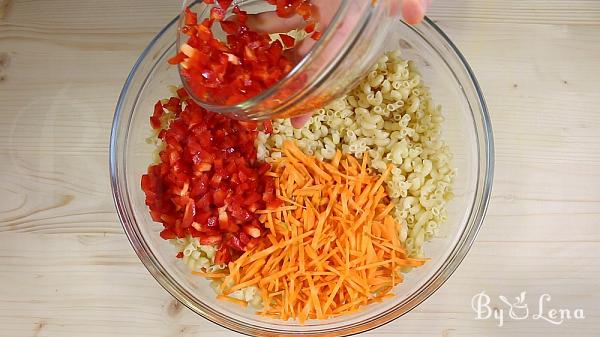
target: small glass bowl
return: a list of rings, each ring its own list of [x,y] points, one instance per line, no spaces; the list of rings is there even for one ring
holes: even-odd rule
[[[464,58],[450,40],[434,23],[426,18],[422,24],[411,26],[397,20],[386,38],[386,46],[390,49],[402,48],[404,58],[414,60],[436,104],[441,104],[446,118],[442,135],[454,154],[453,163],[457,170],[454,186],[455,198],[448,204],[448,220],[442,227],[440,235],[425,245],[424,252],[431,261],[407,274],[404,282],[394,289],[395,297],[366,307],[358,313],[327,320],[309,320],[303,326],[294,321],[281,321],[264,318],[230,303],[217,300],[207,280],[191,274],[175,256],[176,252],[173,246],[158,235],[163,225],[152,221],[144,201],[145,197],[139,182],[152,160],[153,145],[147,143],[146,139],[151,133],[149,120],[155,101],[171,96],[167,86],[181,84],[177,68],[169,65],[166,60],[176,52],[177,18],[174,18],[151,42],[141,55],[130,73],[119,98],[113,122],[110,144],[110,172],[113,195],[118,214],[128,238],[143,264],[163,287],[183,304],[201,316],[227,328],[250,335],[270,336],[293,335],[346,335],[362,332],[384,324],[408,312],[428,297],[446,281],[462,261],[474,241],[482,223],[490,195],[493,175],[493,144],[491,126],[485,102],[474,75]]]
[[[249,120],[261,120],[277,118],[286,118],[305,114],[319,108],[348,90],[364,75],[374,62],[386,49],[387,34],[394,19],[392,14],[395,0],[383,0],[372,3],[368,1],[341,1],[331,22],[319,40],[291,71],[277,83],[254,97],[235,104],[223,105],[198,98],[188,86],[186,79],[182,77],[182,82],[194,100],[208,110],[228,115],[236,119]],[[237,6],[251,14],[272,11],[276,8],[263,0],[234,1]],[[197,13],[199,23],[209,17],[212,5],[208,5],[198,0],[185,0],[183,6]],[[224,40],[225,36],[218,25],[213,25],[213,32],[217,38]],[[188,40],[186,34],[178,34],[178,45]],[[178,24],[183,26],[184,16],[183,13]],[[230,7],[228,15],[232,15]]]

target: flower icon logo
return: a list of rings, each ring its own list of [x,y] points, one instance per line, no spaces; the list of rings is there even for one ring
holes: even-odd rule
[[[509,309],[508,313],[510,318],[514,320],[523,320],[529,318],[529,309],[527,303],[525,303],[526,297],[526,291],[520,292],[520,295],[515,297],[515,301],[512,303],[504,296],[500,294],[499,299],[507,305]]]

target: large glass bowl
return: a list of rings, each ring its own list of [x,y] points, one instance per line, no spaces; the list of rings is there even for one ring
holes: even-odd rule
[[[309,320],[304,326],[292,321],[280,321],[263,318],[232,304],[217,300],[207,281],[191,274],[175,256],[176,252],[174,246],[158,237],[162,225],[151,220],[140,185],[140,178],[151,162],[153,147],[145,142],[150,133],[149,118],[158,99],[169,97],[168,85],[180,85],[180,80],[176,67],[168,65],[167,59],[175,53],[177,19],[173,19],[151,42],[138,59],[123,88],[116,108],[110,143],[110,171],[113,195],[118,214],[131,244],[145,266],[161,285],[183,304],[201,316],[227,328],[250,335],[343,335],[361,332],[384,324],[408,312],[428,297],[446,281],[464,258],[475,239],[482,223],[490,195],[493,173],[493,142],[489,117],[481,91],[469,66],[458,50],[445,34],[428,19],[414,27],[399,21],[395,24],[387,45],[392,49],[401,48],[405,58],[413,60],[421,71],[423,80],[430,87],[433,100],[442,106],[446,119],[443,130],[443,136],[454,155],[453,164],[458,169],[454,186],[455,198],[448,204],[448,221],[443,225],[441,234],[426,245],[424,251],[431,261],[406,275],[405,282],[394,289],[395,297],[379,303],[371,304],[358,313],[329,320]]]

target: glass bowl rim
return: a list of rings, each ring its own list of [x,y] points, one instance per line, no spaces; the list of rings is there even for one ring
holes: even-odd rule
[[[130,201],[125,174],[125,164],[118,161],[118,136],[124,124],[128,128],[131,120],[123,122],[122,117],[126,115],[123,109],[133,79],[141,65],[157,42],[179,19],[178,15],[172,20],[153,38],[140,55],[129,74],[119,96],[112,124],[109,147],[109,168],[112,195],[120,222],[131,245],[145,267],[161,286],[177,300],[197,314],[210,321],[227,329],[248,335],[275,335],[290,334],[307,336],[329,334],[350,335],[368,331],[388,323],[409,312],[433,294],[441,285],[445,283],[458,267],[470,249],[482,225],[490,198],[494,172],[494,149],[493,136],[488,109],[478,82],[471,68],[462,54],[445,33],[429,18],[425,17],[422,25],[426,26],[441,38],[441,42],[448,46],[463,68],[474,89],[479,109],[470,108],[472,114],[479,112],[481,120],[480,129],[475,126],[477,146],[477,182],[471,208],[471,214],[457,242],[443,263],[424,284],[404,300],[403,305],[398,304],[384,312],[364,318],[358,322],[346,324],[324,330],[296,331],[277,330],[248,325],[231,318],[203,303],[198,307],[189,300],[188,292],[180,286],[162,266],[149,248],[138,228],[136,220],[130,205]],[[126,148],[127,139],[122,146]],[[483,166],[484,172],[480,172]],[[481,156],[484,151],[485,157]]]

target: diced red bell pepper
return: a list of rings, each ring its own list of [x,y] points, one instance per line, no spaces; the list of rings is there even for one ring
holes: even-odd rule
[[[209,18],[198,24],[197,18],[188,7],[185,13],[184,27],[180,31],[189,37],[187,44],[182,44],[180,52],[168,62],[175,64],[180,64],[181,74],[197,97],[212,103],[223,104],[234,104],[255,96],[281,79],[292,69],[293,64],[282,51],[284,45],[288,48],[295,46],[295,39],[287,34],[281,34],[283,45],[278,41],[271,41],[269,34],[253,31],[246,25],[248,14],[237,6],[233,7],[232,11],[235,15],[226,19],[227,11],[233,0],[218,0],[218,6],[211,6]],[[307,23],[305,29],[315,40],[320,36],[315,30],[316,25],[313,19],[314,10],[310,0],[268,0],[276,6],[276,13],[281,17],[289,17],[295,14],[301,15]],[[223,31],[228,35],[222,41],[213,36],[212,27],[214,22],[219,22]],[[213,4],[213,0],[204,2]]]
[[[225,245],[231,248],[241,252],[244,251],[244,247],[239,238],[239,237],[233,234],[228,234],[224,242]]]
[[[265,121],[263,124],[264,132],[268,134],[271,134],[273,132],[273,128],[272,123],[269,119],[269,121]]]
[[[230,34],[236,34],[239,28],[239,24],[237,22],[233,21],[221,21],[220,23],[221,27],[225,33]]]
[[[258,123],[242,123],[205,110],[191,100],[184,90],[178,90],[177,97],[170,98],[166,104],[156,103],[152,117],[160,118],[166,109],[176,116],[167,127],[158,132],[166,147],[159,153],[160,163],[149,166],[146,174],[142,175],[140,185],[146,196],[145,201],[149,208],[152,219],[163,224],[164,228],[159,235],[166,240],[189,235],[200,238],[205,244],[221,245],[219,260],[228,261],[239,256],[242,250],[256,245],[255,239],[263,233],[264,229],[254,213],[259,209],[265,209],[276,201],[274,179],[266,175],[271,166],[257,160],[255,144]],[[270,124],[264,123],[263,128],[268,129]],[[228,240],[223,240],[223,235],[227,236]]]
[[[188,58],[184,53],[180,52],[179,51],[176,55],[170,58],[169,57],[168,63],[173,65],[182,63],[183,62]]]
[[[223,8],[217,7],[213,7],[210,12],[210,18],[211,20],[220,21],[224,19],[225,15],[225,11]]]
[[[186,7],[185,12],[185,25],[196,25],[197,23],[197,13],[192,12],[189,8],[190,7]]]
[[[215,257],[214,260],[215,264],[219,264],[219,265],[228,263],[231,259],[231,255],[228,248],[224,245],[222,245],[220,249],[215,253]]]
[[[286,48],[292,48],[295,44],[295,39],[292,37],[286,34],[279,34],[280,37],[282,41]]]
[[[168,229],[165,229],[160,232],[161,239],[162,238],[166,240],[173,239],[177,238],[177,236],[172,230]]]
[[[203,235],[201,236],[200,237],[199,242],[204,245],[216,245],[222,242],[222,236],[220,235]]]

